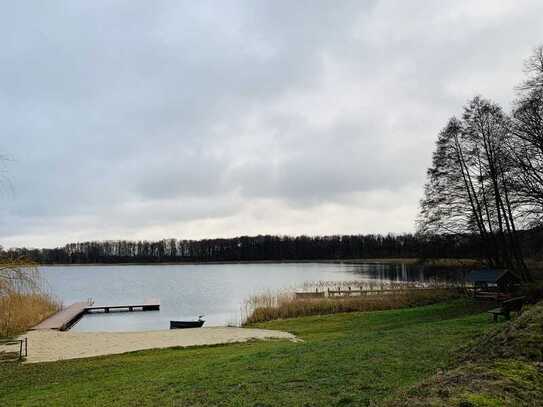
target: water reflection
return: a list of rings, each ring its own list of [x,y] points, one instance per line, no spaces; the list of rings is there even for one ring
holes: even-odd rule
[[[418,264],[397,264],[375,263],[365,263],[356,265],[354,271],[360,275],[362,281],[376,281],[380,283],[398,282],[429,283],[436,282],[451,283],[463,281],[466,270],[456,268],[420,265]]]

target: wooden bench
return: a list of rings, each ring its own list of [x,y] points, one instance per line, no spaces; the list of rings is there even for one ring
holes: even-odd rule
[[[504,316],[506,319],[510,319],[511,315],[511,312],[515,312],[520,313],[525,302],[525,297],[517,297],[504,301],[501,305],[501,307],[488,311],[488,313],[492,314],[494,322],[497,322],[500,315]]]

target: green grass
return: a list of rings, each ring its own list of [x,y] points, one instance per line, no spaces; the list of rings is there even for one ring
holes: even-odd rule
[[[431,406],[442,407],[456,407],[460,406],[471,407],[507,406],[518,407],[543,405],[543,301],[535,305],[527,306],[520,316],[516,316],[510,321],[486,332],[467,346],[454,352],[449,369],[433,376],[404,391],[400,391],[387,405],[394,407],[427,407]]]
[[[222,346],[144,351],[106,357],[29,365],[0,364],[0,405],[142,405],[197,406],[221,405],[242,406],[323,406],[369,405],[389,397],[399,389],[404,389],[446,367],[451,350],[485,331],[491,325],[489,317],[473,304],[457,301],[424,307],[390,311],[341,314],[270,322],[256,325],[265,328],[290,331],[302,338],[304,342],[262,341]]]

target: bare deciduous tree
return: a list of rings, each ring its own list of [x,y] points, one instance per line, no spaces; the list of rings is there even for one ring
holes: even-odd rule
[[[425,188],[425,195],[421,203],[421,213],[418,224],[420,232],[443,233],[478,233],[484,243],[484,256],[492,266],[515,268],[524,280],[530,280],[520,249],[516,224],[520,206],[513,190],[515,169],[511,164],[511,157],[508,144],[510,121],[499,106],[487,100],[476,96],[464,109],[462,120],[453,117],[439,135],[433,159],[432,166],[428,171],[428,181]]]
[[[515,186],[523,205],[523,213],[530,226],[541,225],[543,221],[543,45],[535,50],[533,56],[526,61],[526,69],[529,78],[519,87],[519,97],[515,102],[515,107],[513,111],[511,131],[513,136],[510,149],[515,165],[518,169]]]

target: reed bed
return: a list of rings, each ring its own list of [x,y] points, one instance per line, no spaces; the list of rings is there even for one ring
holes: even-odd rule
[[[465,294],[463,289],[457,286],[415,287],[403,284],[398,285],[392,284],[383,284],[370,295],[365,295],[312,298],[297,298],[295,292],[289,292],[285,291],[276,293],[269,292],[251,297],[246,303],[243,321],[242,325],[246,325],[273,320],[315,315],[322,315],[346,312],[361,312],[394,309],[426,305],[458,298]],[[358,289],[362,286],[352,284],[351,288]],[[380,289],[388,291],[385,293],[379,293]],[[331,287],[337,287],[340,285],[336,284]]]
[[[429,280],[424,282],[395,281],[365,280],[359,280],[331,281],[319,280],[317,281],[307,281],[303,283],[302,288],[303,291],[318,291],[337,290],[338,288],[342,290],[347,290],[350,288],[354,290],[382,290],[416,288],[453,288],[462,287],[462,281]]]
[[[376,280],[326,281],[321,280],[317,281],[306,281],[302,286],[302,291],[323,291],[340,289],[343,291],[350,289],[357,290],[400,290],[410,288],[454,288],[463,286],[462,282],[430,280],[424,282],[416,281],[382,281]]]
[[[7,337],[16,335],[29,329],[60,309],[62,304],[50,294],[43,284],[36,266],[23,259],[5,259],[0,261],[0,337]]]
[[[42,293],[21,293],[13,292],[5,296],[0,297],[0,337],[7,336],[12,336],[23,332],[34,326],[60,309],[60,305],[51,295]]]

